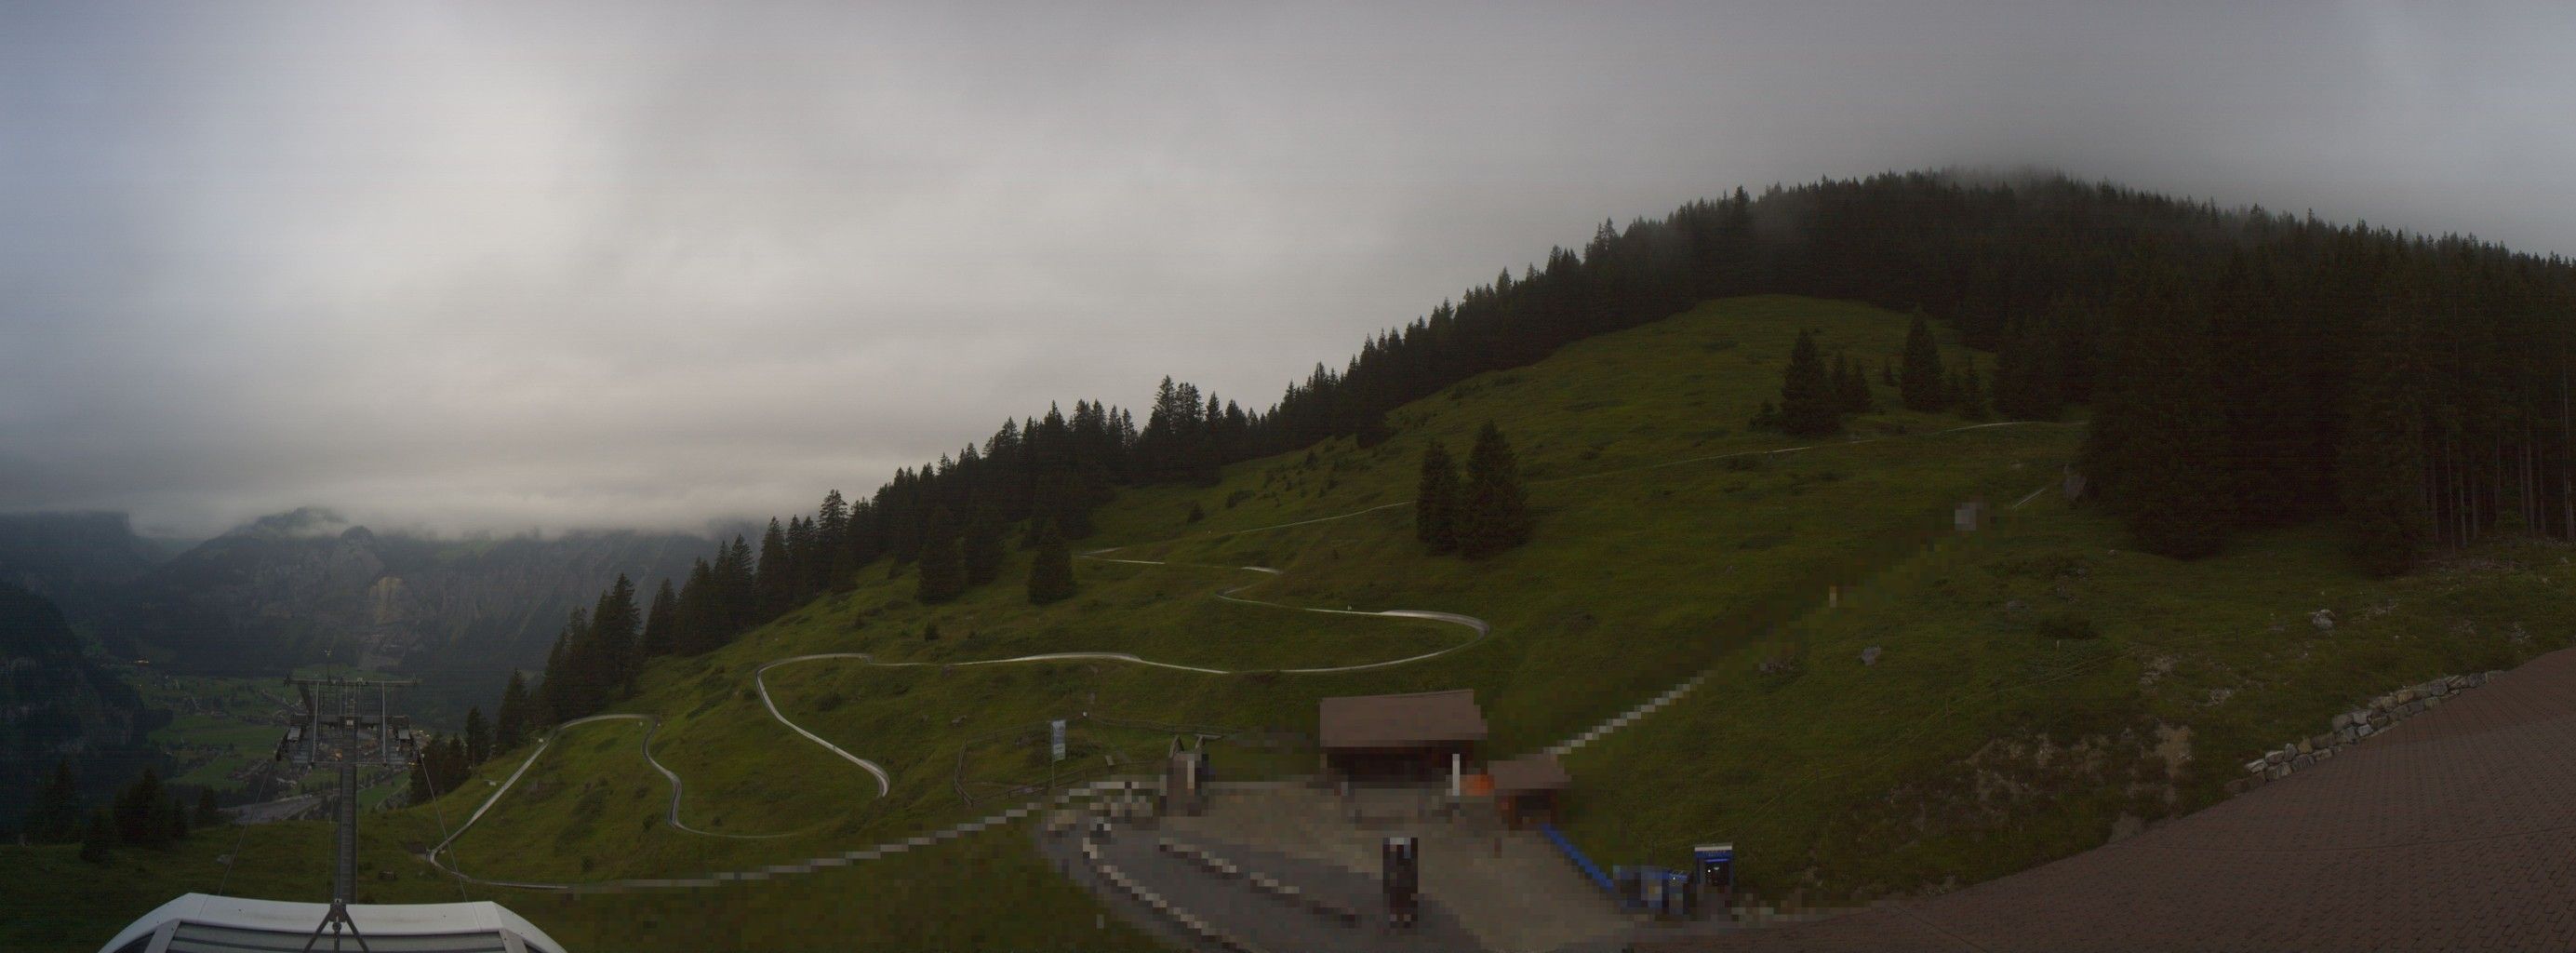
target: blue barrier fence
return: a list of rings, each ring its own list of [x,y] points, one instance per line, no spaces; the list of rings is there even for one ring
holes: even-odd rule
[[[1577,868],[1602,889],[1618,900],[1618,892],[1611,878],[1606,874],[1552,825],[1541,824],[1539,829]]]

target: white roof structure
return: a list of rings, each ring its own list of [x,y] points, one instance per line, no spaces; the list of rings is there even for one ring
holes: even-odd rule
[[[302,951],[331,908],[328,904],[262,900],[191,893],[178,897],[140,918],[101,948],[101,953],[257,953]],[[564,953],[563,947],[529,922],[496,903],[486,902],[423,904],[351,904],[346,909],[368,948],[376,953]],[[361,949],[357,941],[343,934],[337,948],[349,951]],[[333,937],[325,933],[312,950],[334,950]]]

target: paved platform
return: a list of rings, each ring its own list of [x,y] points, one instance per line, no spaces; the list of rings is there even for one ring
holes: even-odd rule
[[[1421,837],[1420,887],[1424,897],[1455,915],[1481,948],[1506,953],[1528,953],[1594,946],[1623,937],[1638,921],[1623,913],[1536,832],[1502,830],[1489,803],[1479,803],[1451,818],[1430,810],[1441,800],[1433,791],[1378,791],[1356,796],[1356,805],[1327,792],[1293,787],[1212,798],[1203,816],[1163,818],[1163,834],[1208,843],[1239,844],[1375,876],[1383,837],[1396,833]],[[1354,824],[1347,814],[1355,805],[1364,819]]]
[[[1801,925],[1684,937],[1649,929],[1635,937],[1640,950],[1817,951],[2325,951],[2576,951],[2576,649],[2553,653],[2361,743],[2329,761],[2146,833],[2042,867],[1939,897],[1881,904],[1851,915]]]

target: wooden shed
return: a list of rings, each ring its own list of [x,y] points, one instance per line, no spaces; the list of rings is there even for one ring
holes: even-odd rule
[[[1495,803],[1504,823],[1515,830],[1536,823],[1559,824],[1561,817],[1561,796],[1571,785],[1571,778],[1552,755],[1540,754],[1491,764],[1488,768]]]
[[[1325,772],[1332,777],[1363,781],[1430,781],[1448,778],[1454,757],[1472,763],[1476,746],[1488,732],[1470,689],[1410,694],[1323,698],[1319,703],[1319,739]]]

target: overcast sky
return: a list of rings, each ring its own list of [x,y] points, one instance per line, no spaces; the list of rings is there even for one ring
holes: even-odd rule
[[[1049,403],[1091,396],[1135,407],[1166,372],[1259,407],[1320,360],[1339,366],[1365,336],[1593,230],[1741,186],[1954,165],[2042,165],[2165,191],[2576,253],[2576,6],[1991,3],[1357,6],[1036,4],[918,13],[858,4],[10,4],[0,5],[0,510],[123,508],[150,532],[205,535],[263,512],[325,504],[377,525],[469,529],[671,526],[808,509],[828,487],[855,493]]]

